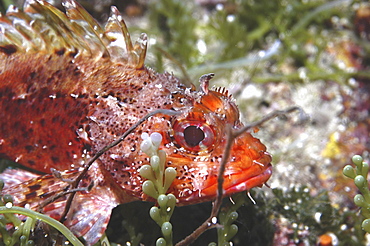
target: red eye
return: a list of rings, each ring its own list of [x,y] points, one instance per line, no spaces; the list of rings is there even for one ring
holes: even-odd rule
[[[208,150],[212,148],[215,141],[214,131],[211,127],[206,124],[201,122],[196,122],[188,121],[186,122],[176,122],[173,127],[174,133],[174,138],[177,144],[186,149],[191,151],[195,151]]]

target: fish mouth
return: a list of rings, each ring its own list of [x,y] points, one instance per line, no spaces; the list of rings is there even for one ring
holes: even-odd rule
[[[268,180],[272,174],[272,165],[268,164],[263,172],[258,172],[258,174],[252,172],[250,175],[245,175],[247,171],[228,175],[224,175],[224,182],[223,186],[224,192],[223,196],[230,196],[236,193],[245,191],[246,192],[255,187],[262,187]],[[217,182],[217,176],[214,181],[209,182],[210,185],[204,188],[197,191],[192,192],[189,196],[179,198],[179,205],[187,205],[197,203],[210,201],[214,200],[217,196],[218,183]]]
[[[242,181],[228,187],[224,188],[226,194],[229,195],[240,192],[250,190],[251,188],[258,187],[262,187],[268,180],[272,174],[272,168],[271,164],[269,164],[266,169],[261,173],[258,175],[250,177]]]

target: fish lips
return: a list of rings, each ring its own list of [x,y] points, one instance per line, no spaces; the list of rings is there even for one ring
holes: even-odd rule
[[[263,167],[264,169],[261,173],[261,166],[257,165],[250,168],[239,173],[229,174],[224,175],[224,185],[223,183],[224,196],[230,196],[236,193],[247,191],[255,187],[262,187],[268,180],[272,174],[272,166],[270,163]],[[214,180],[209,180],[208,184],[212,184],[202,189],[198,190],[198,192],[192,192],[189,196],[180,198],[178,205],[185,205],[213,200],[216,199],[218,186],[217,177],[215,177]]]

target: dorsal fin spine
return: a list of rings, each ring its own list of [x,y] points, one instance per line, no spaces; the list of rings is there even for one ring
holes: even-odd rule
[[[133,67],[139,69],[143,68],[146,54],[147,44],[147,38],[146,34],[142,34],[136,43],[132,45],[130,35],[121,15],[117,8],[113,7],[105,28],[102,28],[85,9],[74,0],[63,0],[63,5],[66,9],[66,13],[64,13],[44,0],[26,0],[23,11],[10,6],[5,16],[0,16],[0,46],[8,46],[10,45],[23,52],[42,52],[47,53],[65,50],[77,56],[82,55],[89,56],[93,59],[97,60],[103,57],[110,58],[112,62],[125,64]]]

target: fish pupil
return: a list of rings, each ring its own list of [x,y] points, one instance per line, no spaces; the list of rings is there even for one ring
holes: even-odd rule
[[[194,147],[198,145],[205,137],[203,130],[196,126],[188,126],[184,131],[184,137],[186,142],[190,147]]]

